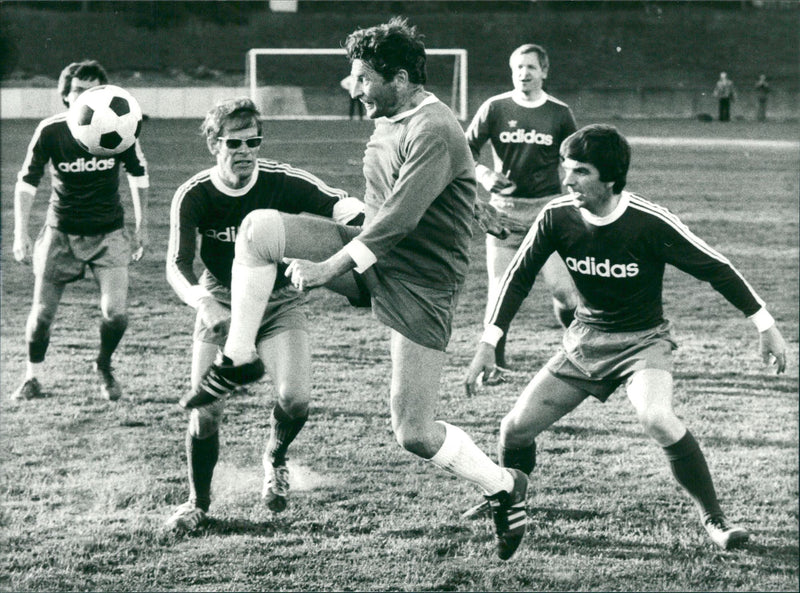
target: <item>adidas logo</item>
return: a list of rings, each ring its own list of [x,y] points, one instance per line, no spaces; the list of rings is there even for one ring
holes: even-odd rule
[[[507,143],[520,144],[522,143],[549,146],[553,144],[553,136],[549,134],[539,133],[534,129],[526,132],[522,127],[512,131],[503,131],[499,136],[500,142]]]
[[[57,165],[59,171],[76,173],[81,172],[87,172],[102,171],[112,169],[115,165],[116,162],[114,158],[100,159],[98,160],[96,156],[87,161],[83,156],[76,161],[70,162],[62,162]]]
[[[235,242],[237,234],[237,227],[233,226],[229,226],[222,230],[208,229],[203,234],[208,237],[224,242]]]
[[[611,264],[610,259],[597,263],[594,257],[588,256],[580,260],[570,257],[566,258],[565,263],[570,270],[586,275],[603,277],[624,278],[634,277],[638,275],[639,271],[638,264],[634,263],[622,264]]]

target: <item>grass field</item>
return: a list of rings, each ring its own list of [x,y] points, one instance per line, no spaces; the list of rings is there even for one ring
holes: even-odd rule
[[[713,547],[698,524],[693,507],[673,481],[661,450],[643,434],[622,391],[604,405],[589,401],[541,436],[530,501],[532,532],[509,564],[496,560],[489,521],[462,521],[458,513],[478,499],[476,489],[411,456],[395,444],[388,419],[388,331],[338,297],[319,292],[312,303],[315,390],[311,419],[289,453],[295,489],[286,513],[272,516],[260,503],[261,457],[274,395],[267,380],[229,403],[214,486],[213,523],[201,535],[177,538],[162,531],[162,523],[187,494],[183,443],[186,419],[175,403],[188,386],[193,312],[174,296],[164,277],[169,204],[176,186],[211,162],[193,121],[149,121],[142,140],[151,168],[151,247],[144,260],[131,268],[130,327],[115,361],[126,395],[117,404],[99,400],[91,371],[97,343],[97,291],[89,279],[69,287],[60,308],[47,361],[46,399],[14,403],[7,399],[23,373],[25,356],[23,330],[32,292],[31,270],[15,264],[11,253],[13,184],[36,121],[2,122],[2,415],[0,419],[0,589],[11,591],[443,590],[448,591],[798,591],[798,147],[738,144],[731,148],[705,142],[635,143],[629,188],[665,205],[731,259],[769,305],[790,346],[788,373],[775,377],[761,365],[753,326],[708,286],[672,269],[666,274],[665,305],[681,347],[676,354],[676,408],[703,446],[728,516],[754,531],[753,543],[743,550],[724,552]],[[549,358],[561,339],[544,290],[535,288],[511,329],[509,347],[513,364],[521,370],[508,385],[465,398],[461,381],[479,334],[485,295],[483,243],[476,235],[471,275],[459,305],[442,387],[439,417],[465,428],[485,451],[494,453],[500,420],[532,374]],[[360,160],[370,123],[269,123],[262,155],[299,165],[360,196],[363,189]],[[619,121],[620,130],[632,137],[776,140],[797,141],[797,124],[776,124]],[[31,220],[34,227],[43,220],[47,193],[41,187]]]

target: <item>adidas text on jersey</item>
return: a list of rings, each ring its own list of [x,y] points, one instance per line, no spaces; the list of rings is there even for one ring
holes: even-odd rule
[[[499,134],[499,140],[503,143],[523,144],[521,143],[549,146],[553,145],[553,136],[550,134],[539,133],[535,129],[527,131],[523,128],[518,128],[513,131],[504,131]]]
[[[97,159],[97,156],[87,161],[83,156],[75,161],[71,162],[62,162],[58,163],[58,169],[62,172],[72,172],[70,173],[101,171],[112,169],[116,162],[114,158],[101,159]]]
[[[580,260],[570,257],[566,258],[565,263],[570,270],[586,275],[605,277],[622,278],[634,277],[638,275],[639,271],[638,264],[634,263],[622,264],[611,264],[609,258],[602,262],[596,262],[594,257],[588,256]]]

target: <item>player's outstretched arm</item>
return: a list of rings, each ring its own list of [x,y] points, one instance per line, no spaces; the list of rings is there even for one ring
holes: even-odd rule
[[[30,263],[32,254],[33,244],[30,237],[29,230],[29,224],[30,214],[35,195],[35,190],[32,192],[26,188],[16,185],[14,193],[14,230],[13,253],[16,261],[23,263]]]
[[[785,341],[781,333],[774,323],[771,327],[759,333],[760,352],[764,364],[770,365],[775,364],[777,374],[784,373],[786,366],[786,351],[787,349]]]
[[[481,341],[478,345],[476,352],[470,365],[464,380],[466,395],[471,396],[477,393],[477,389],[483,377],[488,377],[495,366],[495,347],[489,343]]]

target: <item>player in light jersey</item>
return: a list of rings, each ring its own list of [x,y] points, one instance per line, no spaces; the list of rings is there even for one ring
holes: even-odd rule
[[[112,373],[111,359],[127,327],[128,264],[141,258],[148,241],[146,209],[149,189],[147,165],[138,141],[126,151],[111,157],[96,157],[80,147],[69,131],[66,111],[42,120],[35,130],[14,189],[14,257],[18,262],[33,263],[34,281],[33,303],[26,325],[28,359],[23,382],[12,395],[12,399],[29,399],[43,396],[39,379],[51,335],[51,327],[66,284],[83,278],[88,265],[100,289],[100,346],[95,365],[102,395],[111,401],[121,398],[121,387]],[[58,88],[64,104],[69,107],[83,91],[108,82],[107,73],[97,61],[87,60],[70,64],[61,72]],[[37,189],[49,161],[52,191],[44,225],[34,246],[29,235],[30,213]],[[124,230],[124,213],[119,194],[120,162],[127,172],[135,219],[134,246],[133,254]]]
[[[187,407],[207,405],[258,374],[259,366],[252,352],[258,320],[280,271],[277,264],[287,258],[291,260],[286,274],[303,290],[325,285],[353,299],[370,301],[374,316],[390,329],[392,368],[390,399],[392,425],[397,440],[405,449],[483,488],[495,519],[498,555],[505,560],[515,552],[525,534],[527,519],[524,507],[528,481],[522,472],[502,468],[490,460],[459,427],[435,419],[439,385],[455,307],[466,277],[475,203],[474,165],[463,131],[450,109],[426,90],[425,49],[416,32],[404,19],[396,18],[383,25],[355,31],[347,39],[346,48],[355,82],[352,93],[364,103],[367,115],[375,121],[375,129],[367,145],[364,159],[366,220],[363,229],[354,229],[321,219],[312,220],[268,210],[252,212],[244,221],[237,239],[232,284],[232,320],[223,358],[213,365],[199,387],[181,402]]]
[[[503,216],[503,223],[511,232],[507,238],[501,239],[490,234],[486,235],[486,258],[488,278],[488,302],[492,300],[504,272],[538,213],[547,201],[562,192],[559,171],[559,148],[562,141],[576,130],[575,120],[569,106],[545,92],[543,86],[549,71],[549,58],[545,49],[536,44],[525,44],[514,50],[509,60],[514,90],[491,97],[481,105],[466,132],[469,145],[476,163],[476,176],[481,186],[490,193],[490,202]],[[566,327],[571,323],[577,302],[575,288],[562,261],[555,255],[547,263],[542,272],[545,283],[553,296],[553,307],[559,321]],[[510,366],[506,356],[506,334],[498,341],[496,353],[498,367],[486,380],[487,386],[503,382],[503,371]],[[488,141],[492,145],[493,169],[478,163],[481,149]]]
[[[478,377],[494,368],[494,344],[508,326],[548,258],[556,251],[566,262],[581,297],[574,323],[566,330],[561,349],[532,380],[501,424],[499,449],[503,464],[529,474],[535,466],[535,437],[591,395],[603,402],[622,384],[646,432],[663,448],[676,479],[697,504],[703,525],[714,542],[725,549],[748,540],[747,530],[729,524],[720,508],[706,461],[696,440],[673,411],[672,351],[677,347],[662,311],[662,283],[666,263],[709,283],[754,323],[760,334],[760,349],[765,362],[775,361],[778,374],[786,369],[786,345],[763,301],[728,260],[695,235],[668,209],[624,190],[631,152],[627,141],[613,126],[591,125],[570,136],[561,146],[566,185],[572,193],[555,199],[543,209],[503,277],[501,287],[490,305],[489,320],[465,379],[468,394],[474,393]]]
[[[209,111],[201,128],[210,152],[216,158],[216,165],[195,175],[177,189],[172,203],[166,269],[167,279],[182,301],[198,310],[194,333],[191,383],[195,388],[225,341],[230,313],[231,268],[234,260],[235,242],[244,218],[252,211],[269,208],[288,213],[307,213],[355,224],[363,223],[363,203],[342,190],[331,188],[309,172],[278,162],[257,158],[262,138],[262,124],[258,110],[250,98],[224,100]],[[269,510],[280,512],[286,508],[289,487],[289,471],[286,464],[288,447],[302,429],[308,417],[311,386],[310,350],[305,309],[306,296],[281,276],[274,285],[268,306],[258,321],[255,341],[259,358],[266,364],[278,393],[270,418],[271,429],[264,456],[265,479],[262,495]],[[219,431],[225,400],[221,397],[215,404],[192,410],[186,437],[186,446],[190,488],[189,500],[178,508],[166,523],[171,530],[191,532],[207,523],[213,473],[219,454]],[[198,236],[200,240],[200,258],[205,268],[199,279],[193,267]]]

